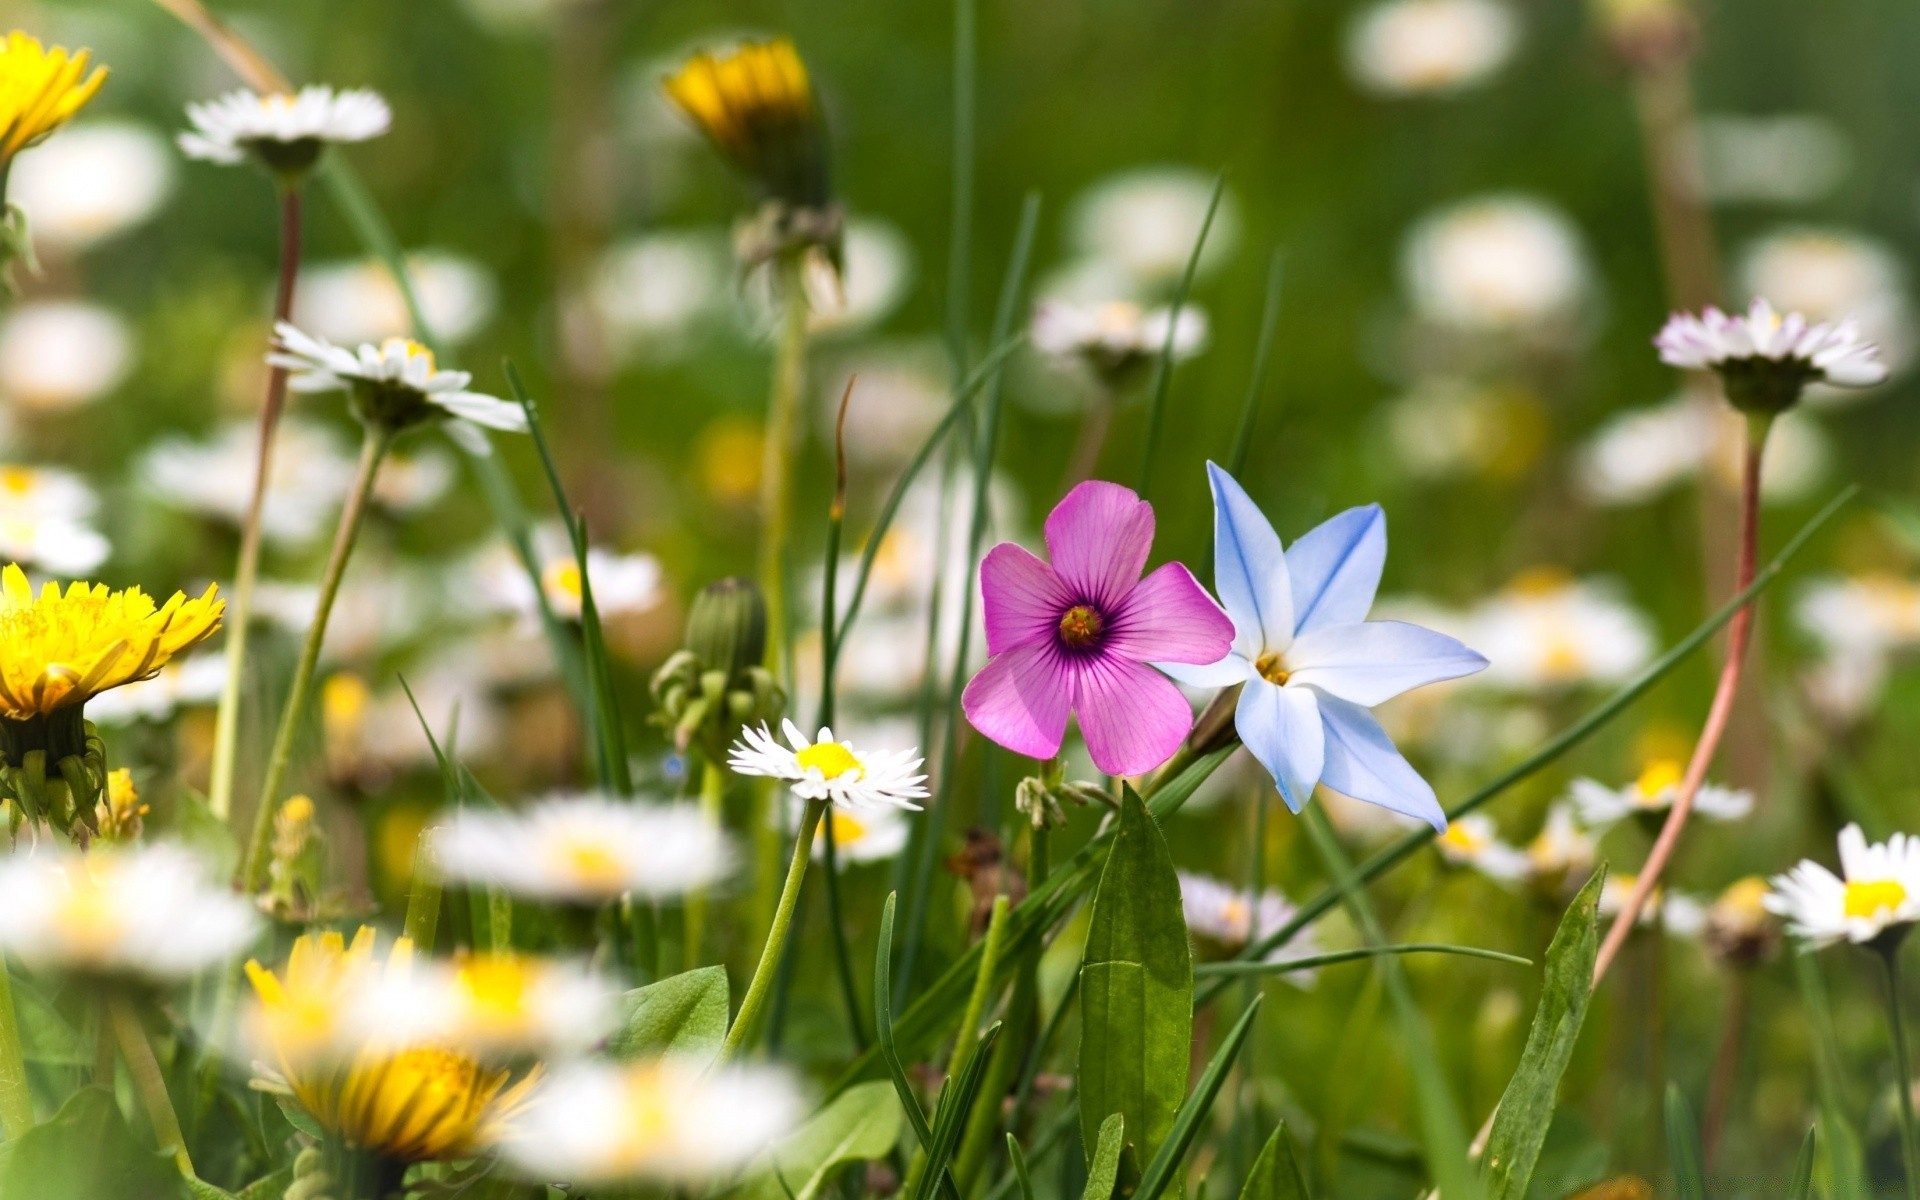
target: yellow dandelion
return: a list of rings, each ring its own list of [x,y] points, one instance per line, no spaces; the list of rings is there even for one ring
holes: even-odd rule
[[[217,631],[225,606],[212,585],[196,600],[178,592],[162,606],[138,588],[112,592],[103,584],[71,583],[63,594],[55,583],[46,583],[37,597],[17,563],[0,571],[0,716],[12,721],[29,721],[75,705],[111,688],[154,677],[171,658]]]
[[[369,990],[412,970],[413,945],[409,939],[396,939],[384,960],[378,956],[375,931],[363,926],[349,946],[337,932],[296,938],[283,976],[250,962],[246,968],[258,1001],[252,1033],[276,1059],[286,1090],[319,1125],[348,1144],[392,1162],[411,1163],[463,1158],[496,1135],[501,1123],[519,1109],[537,1077],[532,1074],[510,1086],[511,1070],[489,1068],[472,1057],[437,1044],[409,1044],[365,1036],[359,1006]]]
[[[721,53],[697,52],[663,83],[668,96],[739,170],[756,180],[770,196],[797,207],[824,207],[829,200],[823,127],[807,69],[790,39],[747,41]]]
[[[62,47],[45,48],[38,40],[16,30],[0,42],[0,175],[18,152],[45,138],[91,100],[107,76],[105,67],[88,72],[88,51],[71,52]]]

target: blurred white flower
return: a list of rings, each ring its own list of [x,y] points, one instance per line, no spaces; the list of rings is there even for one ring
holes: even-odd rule
[[[818,426],[822,442],[831,446],[843,393],[849,379],[855,381],[844,434],[848,459],[857,466],[889,467],[909,460],[952,406],[944,351],[928,341],[868,346],[835,361],[826,373],[818,394]]]
[[[1804,204],[1831,194],[1844,178],[1851,161],[1845,133],[1829,119],[1811,114],[1756,116],[1732,114],[1703,114],[1698,121],[1701,169],[1697,190],[1705,200],[1722,203]]]
[[[1581,825],[1570,805],[1556,802],[1550,809],[1540,830],[1524,849],[1534,878],[1557,878],[1563,881],[1583,882],[1594,867],[1597,857],[1597,845],[1592,833]]]
[[[499,886],[517,895],[598,905],[628,893],[647,899],[667,899],[723,881],[733,868],[734,854],[725,833],[693,805],[661,805],[583,794],[548,797],[521,811],[462,809],[433,836],[440,863],[450,879]]]
[[[101,725],[122,725],[141,720],[163,722],[182,707],[209,706],[217,703],[224,685],[226,662],[224,652],[198,654],[169,662],[156,676],[105,692],[89,700],[86,710],[87,719]]]
[[[1060,363],[1085,367],[1101,378],[1114,381],[1132,374],[1138,367],[1158,358],[1166,348],[1171,333],[1172,357],[1177,361],[1193,357],[1204,348],[1209,333],[1205,313],[1188,304],[1176,316],[1171,308],[1144,309],[1130,302],[1114,301],[1093,305],[1082,305],[1061,301],[1044,301],[1035,307],[1029,333],[1034,349]]]
[[[816,333],[854,333],[874,327],[890,316],[909,293],[915,273],[914,250],[906,235],[889,222],[857,215],[847,222],[844,237],[844,271],[838,282],[817,276],[809,279],[809,291],[815,304],[810,324]]]
[[[1467,618],[1470,642],[1490,660],[1487,669],[1474,678],[1494,686],[1521,691],[1553,690],[1581,684],[1617,684],[1625,681],[1652,657],[1655,647],[1654,630],[1645,615],[1624,600],[1616,586],[1597,580],[1575,580],[1555,570],[1528,571],[1499,593],[1483,602]]]
[[[0,559],[43,568],[50,573],[72,576],[90,573],[106,559],[110,550],[108,540],[90,524],[99,504],[93,489],[77,474],[56,468],[0,464]]]
[[[437,445],[426,444],[406,447],[390,452],[382,464],[372,493],[375,503],[390,511],[401,514],[416,512],[432,506],[448,493],[456,481],[457,469],[453,456]]]
[[[1523,880],[1531,874],[1532,864],[1527,854],[1500,838],[1492,818],[1484,813],[1472,813],[1449,822],[1447,829],[1437,837],[1435,844],[1444,859],[1452,865],[1472,869],[1499,883],[1508,884]]]
[[[1191,933],[1236,951],[1283,928],[1299,911],[1280,891],[1268,888],[1253,902],[1248,890],[1205,875],[1180,870],[1178,878],[1186,922]],[[1270,952],[1261,960],[1267,962],[1289,962],[1319,954],[1321,949],[1310,925]],[[1282,974],[1283,979],[1298,986],[1309,986],[1317,973],[1309,968]]]
[[[1511,9],[1495,0],[1386,0],[1359,13],[1350,26],[1346,47],[1348,67],[1357,82],[1370,91],[1389,96],[1450,93],[1468,88],[1487,79],[1511,57],[1518,36],[1517,22]]]
[[[451,736],[463,757],[481,756],[497,748],[508,724],[499,704],[493,698],[485,665],[456,646],[406,670],[404,689],[396,677],[376,692],[363,677],[345,669],[328,675],[321,685],[318,705],[329,775],[371,788],[382,785],[397,772],[437,766],[429,731],[445,752]]]
[[[830,808],[823,819],[821,830],[811,847],[814,861],[825,861],[827,826],[831,825],[837,861],[843,865],[875,862],[893,858],[907,845],[910,829],[902,809],[887,806],[871,807],[855,812],[836,806]],[[806,802],[800,797],[792,795],[784,829],[797,828]]]
[[[1547,422],[1539,401],[1530,393],[1511,388],[1489,387],[1451,379],[1428,379],[1390,403],[1386,411],[1387,432],[1399,460],[1413,475],[1430,479],[1446,479],[1466,475],[1504,479],[1522,476],[1535,462],[1547,438]]]
[[[1579,448],[1576,481],[1582,493],[1593,503],[1605,506],[1631,505],[1647,501],[1699,476],[1702,467],[1709,463],[1720,480],[1737,483],[1744,455],[1744,424],[1719,405],[1703,405],[1684,393],[1658,405],[1614,415]],[[1776,419],[1765,452],[1761,480],[1764,499],[1788,504],[1803,498],[1825,475],[1831,454],[1825,432],[1816,422],[1794,410]]]
[[[1588,778],[1574,779],[1569,788],[1568,798],[1584,827],[1601,831],[1624,818],[1640,814],[1665,814],[1677,797],[1684,774],[1683,763],[1662,758],[1649,763],[1635,781],[1617,789]],[[1739,820],[1750,814],[1754,803],[1753,793],[1704,783],[1695,796],[1694,811],[1704,819],[1723,822]]]
[[[1670,893],[1664,887],[1655,887],[1640,911],[1637,923],[1642,928],[1653,926],[1657,922],[1669,936],[1685,939],[1696,937],[1703,931],[1707,919],[1708,905],[1696,896],[1682,893]],[[1637,876],[1629,873],[1608,874],[1603,886],[1598,905],[1599,915],[1615,919],[1623,910],[1637,883]]]
[[[1076,198],[1068,214],[1069,240],[1079,256],[1113,265],[1146,289],[1171,285],[1185,271],[1202,227],[1215,184],[1211,174],[1182,166],[1148,166],[1120,172],[1099,181]],[[1237,245],[1240,226],[1238,206],[1230,192],[1223,194],[1199,262],[1203,274],[1228,261]]]
[[[1843,940],[1858,944],[1870,943],[1888,933],[1901,932],[1920,919],[1920,839],[1898,832],[1886,843],[1869,845],[1858,824],[1849,824],[1839,835],[1840,876],[1813,860],[1804,860],[1789,872],[1771,880],[1774,890],[1764,901],[1767,910],[1787,919],[1791,933],[1815,946],[1826,946]]]
[[[1920,644],[1920,583],[1884,572],[1851,576],[1829,576],[1809,582],[1800,593],[1793,608],[1796,623],[1827,652],[1863,651],[1878,653],[1907,649]]]
[[[731,295],[732,254],[725,234],[717,230],[676,230],[651,233],[612,247],[597,266],[590,295],[600,317],[625,357],[682,358],[692,346],[689,337],[723,311]]]
[[[314,335],[339,344],[375,343],[412,332],[413,322],[402,292],[385,266],[377,260],[351,260],[304,265],[297,286],[295,306],[302,327]],[[498,287],[490,271],[472,259],[444,251],[424,250],[407,255],[406,266],[426,323],[438,338],[450,345],[460,345],[486,326],[498,307]]]
[[[174,162],[165,139],[149,127],[131,122],[105,120],[77,123],[14,162],[8,182],[8,199],[26,212],[35,244],[50,251],[81,250],[144,223],[164,204],[175,186]]]
[[[89,404],[120,386],[132,369],[135,351],[134,338],[125,320],[109,309],[80,301],[38,301],[17,305],[0,322],[0,396],[15,408],[29,412],[58,412]]]
[[[95,976],[130,976],[156,982],[178,982],[239,953],[254,939],[260,922],[249,903],[222,883],[212,880],[200,860],[182,847],[162,844],[141,848],[98,847],[84,856],[49,843],[0,858],[0,952],[32,969]]]
[[[1746,312],[1729,314],[1710,306],[1699,315],[1680,313],[1673,315],[1655,338],[1662,362],[1681,369],[1719,371],[1732,388],[1736,377],[1744,383],[1752,380],[1752,364],[1761,363],[1777,368],[1797,386],[1820,381],[1847,387],[1867,387],[1885,380],[1888,372],[1875,347],[1849,319],[1836,324],[1814,323],[1798,311],[1779,312],[1765,297],[1755,299]]]
[[[259,447],[258,422],[238,419],[222,426],[209,442],[169,435],[152,446],[140,458],[137,470],[146,489],[169,504],[238,527],[244,522],[251,502]],[[290,546],[305,545],[326,530],[352,482],[355,463],[330,428],[298,417],[283,418],[276,435],[261,528],[268,540]]]
[[[372,1039],[441,1046],[480,1058],[583,1053],[614,1029],[620,992],[613,981],[580,963],[509,952],[488,952],[448,961],[414,961],[411,970],[367,973],[364,986],[349,1002],[346,1047]]]
[[[1440,325],[1484,333],[1518,332],[1568,322],[1578,315],[1591,290],[1590,272],[1580,234],[1559,208],[1522,194],[1498,194],[1457,202],[1422,219],[1409,231],[1402,252],[1401,271],[1417,314]]]
[[[600,1186],[638,1180],[696,1188],[721,1180],[770,1149],[804,1114],[796,1083],[785,1073],[770,1067],[708,1069],[704,1064],[670,1059],[629,1064],[581,1063],[559,1068],[535,1086],[525,1110],[506,1127],[498,1147],[512,1170],[523,1177],[541,1181],[564,1179],[581,1186]]]
[[[658,559],[646,553],[619,554],[599,547],[588,547],[586,582],[591,585],[597,613],[603,618],[653,609],[664,600],[664,574]],[[469,595],[488,611],[513,614],[535,627],[540,616],[539,601],[524,564],[511,546],[496,543],[478,554],[471,565],[473,587]],[[558,525],[543,525],[535,530],[533,550],[541,571],[541,590],[555,615],[570,621],[581,620],[584,596],[583,582],[578,560],[563,531]]]
[[[449,607],[445,584],[431,564],[363,553],[349,566],[330,615],[324,659],[339,662],[363,662],[412,640],[431,619],[440,616]],[[255,605],[257,619],[273,624],[297,638],[304,634],[314,618],[319,592],[315,583],[262,579],[257,586]]]
[[[382,135],[390,128],[392,113],[384,98],[366,89],[336,91],[329,86],[311,85],[292,95],[276,93],[264,96],[240,88],[213,101],[187,105],[187,115],[194,128],[178,136],[179,146],[189,157],[225,164],[241,163],[251,152],[278,169],[285,154],[301,155],[310,148],[316,152],[323,144],[360,142]]]
[[[1832,324],[1850,321],[1857,324],[1861,337],[1877,346],[1887,370],[1896,373],[1912,363],[1916,347],[1916,317],[1907,271],[1900,257],[1883,242],[1846,230],[1793,226],[1775,231],[1748,244],[1737,257],[1735,274],[1742,292],[1753,297],[1764,296],[1783,309],[1804,314],[1810,322]],[[1834,399],[1850,394],[1819,388],[1814,397]]]
[[[748,725],[729,751],[728,766],[737,774],[787,780],[794,795],[803,799],[830,801],[833,806],[860,809],[892,808],[918,810],[928,794],[925,773],[917,773],[924,761],[912,750],[862,751],[824,727],[810,740],[789,719],[781,723],[788,745],[782,745],[764,724],[758,730]]]

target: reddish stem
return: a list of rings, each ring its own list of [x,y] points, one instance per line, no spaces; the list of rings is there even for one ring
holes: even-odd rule
[[[1727,656],[1707,718],[1669,813],[1630,894],[1599,949],[1594,972],[1594,984],[1597,988],[1634,928],[1643,909],[1675,851],[1726,729],[1739,689],[1755,612],[1751,601],[1734,615],[1730,626]],[[1768,427],[1751,418],[1743,469],[1740,542],[1735,592],[1743,591],[1752,583],[1756,572],[1761,459]]]

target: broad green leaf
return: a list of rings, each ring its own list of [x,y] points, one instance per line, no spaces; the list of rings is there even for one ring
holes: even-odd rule
[[[1291,1141],[1283,1121],[1276,1128],[1253,1163],[1240,1194],[1240,1200],[1309,1200],[1309,1194],[1294,1157]]]
[[[0,1197],[40,1200],[177,1200],[185,1194],[184,1181],[172,1163],[140,1140],[129,1127],[110,1093],[99,1087],[85,1087],[73,1094],[52,1119],[0,1145]]]
[[[646,1058],[672,1053],[705,1062],[712,1060],[724,1042],[728,1023],[730,999],[728,978],[724,966],[708,966],[689,971],[625,993],[622,1005],[622,1017],[617,1031],[608,1041],[608,1051],[616,1058]]]
[[[1121,1112],[1141,1160],[1151,1159],[1168,1136],[1187,1091],[1192,1035],[1193,971],[1178,879],[1165,839],[1139,796],[1128,787],[1124,794],[1115,840],[1095,895],[1081,974],[1082,1024],[1078,1079],[1083,1139],[1090,1145],[1096,1142],[1104,1115]]]
[[[95,1058],[92,1044],[62,1016],[54,1004],[33,982],[18,976],[10,976],[10,991],[24,1059],[29,1062],[58,1066],[89,1067]]]
[[[276,1101],[283,1116],[297,1131],[317,1140],[324,1140],[327,1134],[318,1123],[298,1102],[287,1096],[277,1096]]]
[[[1174,1179],[1185,1156],[1225,1081],[1227,1072],[1250,1034],[1253,1022],[1261,1005],[1261,998],[1256,996],[1225,1039],[1176,1115],[1172,1128],[1148,1165],[1134,1194],[1138,1200],[1157,1200]]]
[[[1666,1094],[1665,1119],[1670,1167],[1674,1175],[1676,1194],[1679,1200],[1708,1200],[1698,1130],[1691,1108],[1677,1085],[1669,1082]]]
[[[282,1200],[287,1190],[294,1183],[294,1168],[289,1165],[244,1187],[237,1195],[237,1200]]]
[[[1520,1200],[1524,1198],[1552,1121],[1558,1087],[1572,1056],[1588,1008],[1597,946],[1598,899],[1606,871],[1604,866],[1594,874],[1573,900],[1548,948],[1543,991],[1520,1061],[1499,1104],[1484,1155],[1490,1200]]]
[[[1082,1200],[1110,1200],[1119,1176],[1122,1153],[1125,1145],[1125,1118],[1122,1112],[1114,1112],[1104,1119],[1098,1130]]]
[[[893,1151],[901,1133],[901,1111],[890,1082],[878,1081],[851,1088],[840,1094],[774,1148],[766,1165],[731,1195],[734,1200],[782,1200],[789,1187],[794,1200],[815,1200],[836,1169],[847,1163],[882,1158]]]

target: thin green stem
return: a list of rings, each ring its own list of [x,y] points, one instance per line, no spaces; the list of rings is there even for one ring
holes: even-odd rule
[[[722,1063],[735,1057],[751,1036],[755,1022],[771,988],[792,925],[794,914],[810,861],[812,841],[827,806],[825,801],[809,800],[805,806],[788,871],[761,954],[737,1015],[728,1031],[720,1056]]]
[[[764,439],[760,498],[761,520],[758,566],[768,612],[768,660],[777,678],[789,679],[789,648],[788,599],[785,580],[785,561],[791,516],[792,459],[806,365],[808,309],[801,258],[789,254],[775,264],[777,290],[782,314]]]
[[[281,717],[253,819],[253,826],[240,877],[243,891],[256,892],[263,883],[272,818],[306,714],[329,619],[381,465],[394,439],[392,431],[369,427],[364,436],[355,480],[339,520],[335,540],[320,583],[320,594]]]
[[[107,1001],[107,1013],[135,1088],[163,1153],[170,1155],[183,1176],[190,1179],[197,1178],[162,1072],[137,1013],[125,997],[116,995]]]
[[[709,898],[706,888],[697,888],[687,894],[682,906],[683,945],[682,949],[683,967],[687,970],[699,965],[704,948]],[[727,772],[720,763],[706,758],[701,771],[700,808],[703,816],[717,829],[722,824]]]
[[[288,370],[277,366],[270,369],[265,400],[261,411],[253,488],[243,526],[234,586],[227,611],[226,672],[218,707],[207,804],[215,816],[225,820],[231,815],[238,747],[238,729],[251,618],[263,537],[263,514],[272,471],[274,444],[287,393]],[[275,327],[291,318],[301,251],[301,193],[298,181],[283,181],[280,186],[281,212],[281,251],[274,312]]]
[[[12,995],[11,978],[4,966],[0,963],[0,1139],[12,1138],[32,1127],[34,1122],[30,1090]]]
[[[1908,1200],[1920,1200],[1920,1126],[1916,1125],[1913,1092],[1912,1060],[1901,992],[1897,941],[1877,947],[1883,962],[1889,1023],[1895,1062],[1895,1084],[1901,1123],[1901,1136]]]
[[[830,812],[823,820],[824,874],[824,887],[827,903],[827,915],[838,977],[853,1041],[856,1052],[864,1051],[869,1042],[865,1021],[859,1001],[840,897],[835,823]]]

